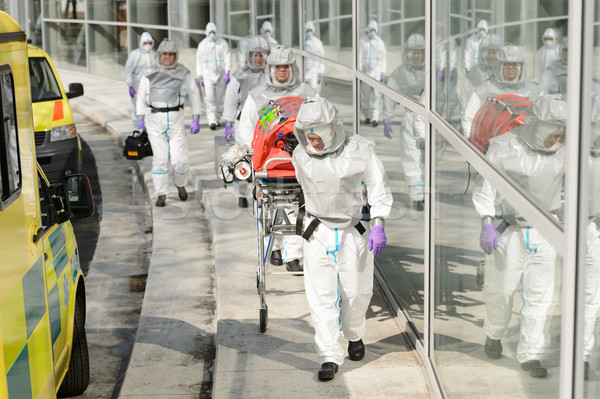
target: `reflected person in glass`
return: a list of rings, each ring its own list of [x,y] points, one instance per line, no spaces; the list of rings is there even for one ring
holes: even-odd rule
[[[149,32],[143,32],[141,36],[140,36],[139,47],[131,52],[128,57],[125,65],[123,73],[125,81],[129,88],[129,94],[133,105],[132,116],[134,123],[137,127],[137,115],[136,108],[137,94],[139,87],[139,83],[145,71],[157,65],[157,55],[153,48],[154,44],[154,40]]]
[[[269,53],[269,47],[265,39],[260,36],[255,36],[248,41],[246,48],[246,61],[244,67],[236,71],[233,75],[230,82],[227,86],[224,104],[223,118],[226,124],[224,135],[227,140],[233,139],[239,137],[239,120],[243,106],[250,90],[260,85],[265,79],[264,69],[266,60]],[[248,201],[246,197],[247,185],[247,181],[241,181],[233,184],[233,189],[235,194],[238,199],[238,206],[242,208],[248,207]]]
[[[561,58],[560,51],[560,47],[556,30],[552,28],[547,28],[542,36],[543,46],[539,48],[536,54],[536,76],[539,80],[548,66],[553,62]]]
[[[461,112],[463,112],[467,102],[475,88],[487,80],[492,76],[497,57],[497,53],[501,46],[502,42],[499,36],[494,34],[489,34],[484,37],[479,44],[479,59],[478,64],[472,67],[469,73],[466,77],[463,88],[461,92],[460,103]]]
[[[479,47],[482,40],[487,36],[488,32],[488,25],[487,20],[483,19],[477,23],[477,32],[469,36],[466,42],[464,53],[464,64],[467,74],[469,74],[472,68],[479,64],[480,59],[479,54]]]
[[[315,60],[311,57],[304,57],[304,82],[310,85],[314,89],[318,91],[321,81],[324,69],[324,65],[322,63]],[[324,55],[324,50],[322,42],[315,34],[315,28],[312,21],[307,21],[305,25],[305,35],[304,50],[313,54],[323,57]]]
[[[486,81],[476,87],[467,101],[461,123],[461,133],[468,138],[471,134],[471,128],[475,114],[485,102],[488,97],[493,97],[502,94],[516,94],[533,100],[540,95],[540,87],[526,79],[525,60],[523,52],[517,45],[506,43],[498,50],[497,57],[497,61],[494,67],[492,76]]]
[[[220,124],[220,120],[222,116],[226,86],[230,80],[230,73],[232,65],[229,47],[227,41],[217,35],[217,27],[213,22],[209,22],[205,27],[206,37],[198,45],[196,53],[196,71],[199,82],[199,86],[203,88],[206,114],[209,126],[211,130],[215,130]]]
[[[541,363],[548,354],[549,339],[544,331],[554,292],[554,281],[556,258],[556,251],[540,232],[536,229],[505,200],[487,180],[479,176],[473,194],[473,202],[482,222],[480,245],[486,255],[483,286],[485,306],[484,329],[486,336],[484,351],[489,358],[501,359],[503,349],[501,341],[507,334],[512,313],[514,295],[520,290],[523,301],[521,309],[520,338],[516,349],[518,363],[533,377],[542,378],[547,375],[547,369]],[[499,172],[515,181],[543,209],[555,215],[561,204],[561,194],[565,157],[564,144],[566,116],[566,103],[549,95],[544,95],[536,99],[524,117],[526,123],[502,135],[492,138],[486,156]]]
[[[568,37],[564,35],[560,48],[561,57],[555,60],[547,67],[543,73],[540,83],[543,91],[549,94],[560,94],[564,100],[566,100],[567,88],[567,72],[568,50]]]
[[[260,32],[263,38],[266,40],[270,47],[271,47],[278,44],[278,42],[274,37],[274,31],[272,23],[269,21],[264,21],[262,25],[261,24]]]
[[[367,28],[367,32],[360,38],[359,45],[359,66],[360,70],[376,80],[383,81],[385,72],[386,62],[386,49],[385,44],[382,39],[378,36],[378,25],[376,21],[372,19]],[[374,127],[378,126],[381,97],[381,93],[372,87],[361,81],[360,88],[360,105],[361,111],[365,118],[365,123]]]
[[[409,198],[414,209],[420,211],[424,210],[424,198],[423,189],[424,185],[423,168],[423,154],[424,132],[417,128],[415,121],[416,114],[406,108],[400,131],[400,148],[399,157],[408,186]],[[416,101],[421,102],[425,83],[424,53],[425,49],[425,37],[420,34],[411,34],[404,45],[403,64],[395,69],[389,77],[387,83],[390,88],[409,96]],[[391,139],[393,132],[391,123],[397,104],[393,99],[384,96],[384,135]]]

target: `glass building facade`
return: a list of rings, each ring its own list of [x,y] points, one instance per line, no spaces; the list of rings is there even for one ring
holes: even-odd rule
[[[600,213],[600,106],[597,102],[600,73],[600,1],[438,0],[56,0],[2,1],[2,8],[10,13],[26,28],[29,39],[47,50],[59,68],[86,72],[120,80],[128,53],[137,47],[142,31],[150,32],[158,44],[165,36],[174,39],[180,50],[179,61],[195,72],[195,52],[207,22],[213,21],[232,49],[234,70],[242,63],[238,52],[249,35],[260,34],[264,22],[270,21],[276,42],[293,47],[302,70],[315,62],[325,67],[318,90],[339,109],[349,134],[355,132],[375,140],[396,201],[387,225],[388,247],[376,260],[377,279],[413,342],[436,393],[441,397],[594,398],[600,395],[597,316],[600,305],[600,243],[597,217]],[[525,161],[531,149],[503,163],[491,156],[500,145],[478,146],[472,97],[483,80],[477,81],[475,73],[486,65],[481,21],[485,21],[488,42],[511,43],[518,48],[519,59],[505,59],[506,68],[519,69],[520,79],[538,89],[522,95],[534,100],[540,91],[565,99],[567,118],[558,152],[535,152],[562,164],[540,174],[529,173]],[[313,21],[315,34],[323,43],[324,55],[314,55],[305,44],[305,22]],[[499,244],[493,255],[485,255],[480,242],[488,242],[481,225],[491,225]],[[522,364],[539,358],[548,376],[536,379]],[[553,85],[544,77],[552,58],[563,67]],[[502,342],[500,358],[484,350],[489,338]],[[374,51],[370,32],[374,26],[385,47]],[[502,81],[500,62],[491,63],[486,73]],[[484,194],[492,193],[492,211],[481,213]],[[509,133],[520,146],[519,127]],[[494,312],[503,314],[503,321],[492,320]],[[553,32],[554,43],[542,41]],[[498,210],[499,201],[511,212]],[[505,263],[495,255],[501,250]]]

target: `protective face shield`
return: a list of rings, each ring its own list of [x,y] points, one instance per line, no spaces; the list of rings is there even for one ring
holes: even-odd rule
[[[502,42],[498,35],[491,34],[484,37],[479,44],[478,55],[479,60],[479,64],[485,67],[490,68],[494,66],[496,62],[497,58],[497,53],[502,45]]]
[[[311,155],[321,156],[335,152],[342,146],[346,139],[345,133],[343,127],[343,121],[339,118],[337,109],[328,101],[324,97],[308,97],[300,107],[294,127],[294,134],[298,140],[299,144]]]
[[[488,25],[486,20],[483,19],[479,21],[477,25],[477,33],[480,38],[483,38],[488,32]]]
[[[272,50],[267,59],[265,71],[267,81],[273,86],[278,87],[290,87],[295,84],[299,76],[299,70],[295,60],[295,56],[290,48],[283,46],[278,46]],[[280,65],[289,65],[289,76],[286,82],[279,82],[275,75],[276,67]]]
[[[154,45],[154,41],[150,33],[147,32],[143,32],[140,38],[139,47],[144,51],[150,51],[153,47]]]
[[[177,65],[178,59],[178,52],[176,44],[172,40],[165,38],[160,44],[157,50],[158,57],[159,61],[159,65],[165,68],[173,68]],[[161,53],[173,53],[175,54],[174,58],[174,62],[170,65],[164,65],[161,60]]]
[[[565,64],[567,63],[568,59],[568,38],[569,37],[565,36],[562,38],[562,42],[560,47],[561,57],[561,61]]]
[[[515,45],[507,43],[500,47],[497,53],[497,61],[494,73],[495,76],[498,81],[503,84],[509,86],[521,84],[525,78],[524,63],[525,61],[524,56],[520,48]]]
[[[404,59],[404,64],[409,66],[416,67],[423,67],[424,65],[425,39],[423,35],[419,34],[411,34],[407,40],[405,44]]]
[[[520,136],[528,147],[535,151],[548,154],[553,154],[561,148],[565,140],[565,128],[567,112],[567,107],[566,102],[559,99],[555,96],[549,95],[544,95],[537,98],[534,102],[531,110],[524,118],[525,123],[524,130]]]
[[[264,38],[260,36],[255,36],[250,39],[247,46],[246,51],[246,60],[251,69],[256,70],[263,70],[265,66],[269,52],[269,48],[268,44]],[[258,64],[260,57],[254,57],[258,54],[262,55],[262,63]]]
[[[557,41],[557,36],[556,31],[552,28],[547,28],[544,33],[542,37],[543,44],[547,47],[551,47],[555,45]]]

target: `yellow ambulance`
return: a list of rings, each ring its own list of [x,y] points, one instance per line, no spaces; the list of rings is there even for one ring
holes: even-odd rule
[[[84,281],[78,258],[78,249],[70,218],[90,216],[94,211],[89,181],[84,175],[70,175],[58,184],[50,185],[36,159],[30,90],[26,36],[16,21],[4,12],[0,12],[0,266],[0,398],[50,398],[80,394],[86,389],[89,379],[89,366],[85,328],[85,296]]]

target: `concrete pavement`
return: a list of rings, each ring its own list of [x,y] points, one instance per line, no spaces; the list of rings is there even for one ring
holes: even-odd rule
[[[208,397],[211,387],[204,383],[212,375],[212,398],[264,398],[329,397],[352,398],[378,397],[393,398],[433,398],[423,365],[377,288],[370,306],[365,342],[367,353],[361,362],[346,361],[333,381],[324,383],[317,380],[318,360],[314,347],[312,322],[304,294],[302,277],[287,275],[269,275],[267,279],[267,301],[269,308],[269,324],[264,335],[259,332],[259,299],[256,288],[257,239],[256,224],[252,208],[239,209],[232,188],[225,189],[216,177],[214,169],[214,136],[221,136],[224,130],[210,131],[202,115],[200,134],[189,137],[191,170],[188,201],[180,202],[172,185],[165,209],[155,207],[151,174],[151,159],[133,161],[152,206],[153,244],[147,284],[135,344],[120,394],[122,398],[147,397]],[[131,104],[125,83],[92,75],[63,70],[59,72],[64,87],[73,82],[84,83],[85,96],[71,100],[72,107],[103,126],[123,142],[134,126],[130,116]],[[213,339],[216,349],[214,363],[210,361]],[[284,269],[272,266],[271,272]]]

